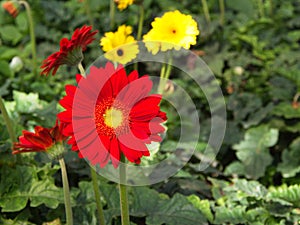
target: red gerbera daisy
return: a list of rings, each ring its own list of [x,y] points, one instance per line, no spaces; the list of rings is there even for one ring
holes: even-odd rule
[[[62,153],[63,149],[59,146],[62,146],[62,142],[67,139],[67,136],[63,135],[63,130],[65,126],[61,123],[60,122],[60,126],[57,121],[55,126],[51,128],[45,128],[40,126],[36,126],[34,129],[35,132],[23,131],[23,136],[19,136],[19,142],[14,144],[12,153],[15,154],[27,152],[46,152],[48,153],[52,156],[57,156]]]
[[[40,67],[44,70],[40,73],[47,75],[52,71],[52,75],[56,75],[55,74],[60,66],[65,64],[71,66],[76,66],[83,60],[83,56],[82,51],[85,51],[88,44],[95,40],[94,36],[98,31],[91,32],[92,26],[87,26],[85,25],[81,28],[77,28],[73,34],[70,40],[66,38],[61,39],[60,44],[60,50],[50,55],[43,63],[44,64]]]
[[[121,65],[115,70],[112,63],[107,63],[105,68],[91,67],[87,79],[77,75],[78,87],[70,85],[66,86],[66,91],[67,95],[59,102],[66,110],[58,115],[60,121],[67,124],[65,131],[67,134],[72,136],[69,142],[72,146],[72,150],[80,151],[79,156],[87,159],[94,165],[98,164],[103,167],[111,160],[114,167],[118,166],[120,159],[121,153],[131,162],[139,164],[142,156],[149,156],[150,153],[145,145],[154,141],[159,142],[162,138],[158,135],[165,130],[161,124],[166,120],[166,114],[160,111],[159,104],[161,100],[161,95],[148,95],[152,88],[152,82],[147,75],[139,78],[137,71],[134,71],[127,76],[125,70]]]

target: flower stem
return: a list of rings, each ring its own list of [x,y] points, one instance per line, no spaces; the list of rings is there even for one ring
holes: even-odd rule
[[[120,178],[119,185],[120,199],[121,213],[121,217],[122,225],[130,225],[129,214],[128,200],[127,191],[127,186],[124,184],[123,184],[126,180],[126,164],[124,164],[125,160],[124,155],[122,155],[121,158],[121,162],[123,162],[123,164],[120,164],[119,173]]]
[[[142,33],[144,18],[144,8],[142,2],[139,6],[139,20],[138,25],[137,38],[138,42],[141,38]]]
[[[293,98],[293,102],[298,102],[298,100],[300,96],[300,92],[296,93],[296,94]]]
[[[139,6],[139,19],[138,26],[137,37],[137,41],[140,41],[141,39],[143,27],[144,17],[144,8],[142,3],[140,3]],[[138,70],[138,63],[137,61],[134,65],[134,70]]]
[[[29,5],[26,1],[19,1],[20,4],[23,4],[26,10],[27,15],[29,23],[30,36],[31,42],[32,54],[33,72],[34,75],[37,75],[37,64],[36,47],[36,43],[34,29],[34,25],[32,16],[31,9]]]
[[[164,89],[165,84],[164,79],[164,75],[166,70],[166,66],[165,62],[162,66],[160,75],[160,79],[157,92],[159,93],[157,94],[162,94]]]
[[[98,184],[97,174],[94,168],[91,167],[91,175],[93,186],[96,202],[97,209],[98,213],[99,224],[101,225],[105,225],[105,221],[104,216],[103,209],[101,201],[100,193],[99,189]]]
[[[171,72],[173,59],[172,56],[170,56],[168,62],[166,70],[164,77],[166,79],[168,79],[170,75]]]
[[[219,0],[220,14],[220,23],[222,27],[224,25],[225,17],[225,9],[224,0]]]
[[[115,20],[115,5],[114,0],[110,0],[110,15],[109,13],[110,17],[110,28],[112,29],[114,28]]]
[[[14,131],[13,127],[12,122],[10,119],[4,103],[4,101],[2,97],[0,97],[0,110],[2,114],[4,121],[12,143],[16,142],[17,141]]]
[[[260,17],[264,17],[265,16],[264,11],[264,5],[262,0],[257,0],[258,9],[259,11]]]
[[[273,4],[272,0],[269,0],[269,13],[271,17],[273,14]]]
[[[207,1],[206,0],[202,0],[202,3],[204,15],[207,22],[208,23],[210,23],[211,22],[210,17],[209,9],[207,3]]]
[[[169,77],[171,72],[173,59],[172,56],[169,56],[169,59],[167,64],[163,64],[160,75],[160,80],[158,88],[158,94],[163,94],[165,85],[166,83],[166,81]]]
[[[88,17],[88,19],[90,24],[90,26],[91,24],[94,29],[93,17],[91,13],[90,2],[90,0],[85,0],[85,4],[84,2],[85,6],[85,10]]]
[[[71,204],[70,195],[68,179],[67,174],[65,163],[63,158],[61,158],[60,157],[59,162],[61,168],[62,180],[63,184],[64,198],[65,205],[66,221],[66,225],[73,225],[73,220]]]
[[[13,124],[10,118],[9,117],[7,110],[5,106],[3,98],[0,95],[0,111],[3,117],[3,119],[5,123],[10,139],[12,143],[12,144],[18,141],[17,140],[13,127]],[[22,161],[21,157],[18,153],[16,156],[16,159],[17,163],[21,163]]]
[[[78,65],[78,70],[79,68],[80,74],[84,77],[86,77],[86,73],[84,67],[83,68],[81,61]]]

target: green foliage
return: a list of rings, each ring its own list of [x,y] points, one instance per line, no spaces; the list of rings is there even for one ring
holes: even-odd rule
[[[272,163],[272,158],[269,152],[269,148],[275,145],[278,139],[278,129],[271,129],[267,126],[260,126],[258,127],[252,128],[246,131],[244,140],[237,144],[232,147],[238,152],[236,154],[238,159],[242,162],[243,167],[243,171],[245,171],[245,175],[250,177],[256,179],[263,176],[267,167]]]
[[[282,173],[283,177],[294,177],[299,171],[300,173],[300,150],[299,152],[300,146],[300,138],[298,138],[294,140],[289,147],[289,149],[284,150],[283,154],[282,155],[282,161],[278,166],[278,171],[280,171]]]
[[[48,177],[47,179],[40,180],[37,175],[36,167],[24,166],[16,166],[16,168],[12,168],[4,165],[1,169],[0,204],[3,212],[15,212],[24,209],[30,200],[30,207],[35,207],[39,206],[43,204],[50,208],[57,208],[58,204],[63,203],[62,189],[55,186],[54,180]]]
[[[211,22],[206,21],[201,3],[195,0],[166,1],[156,0],[144,0],[145,16],[143,34],[148,32],[153,19],[167,11],[176,9],[193,16],[199,25],[201,34],[192,48],[205,62],[216,76],[225,98],[227,107],[227,127],[225,137],[217,156],[205,171],[201,171],[199,164],[210,158],[210,153],[215,153],[213,146],[208,146],[208,153],[204,151],[207,146],[211,125],[211,113],[207,98],[195,82],[189,80],[176,70],[172,70],[171,79],[189,93],[200,115],[201,133],[194,154],[188,163],[173,177],[149,187],[129,187],[130,216],[132,224],[158,225],[229,224],[261,225],[266,224],[298,224],[300,220],[300,137],[300,99],[299,95],[300,89],[299,63],[300,5],[298,1],[260,0],[225,0],[224,24],[221,24],[219,0],[207,1]],[[9,115],[13,121],[16,134],[20,136],[23,129],[31,130],[37,125],[51,127],[55,123],[57,111],[57,102],[64,94],[64,85],[75,83],[74,76],[77,72],[76,68],[62,66],[54,77],[33,76],[31,61],[32,56],[27,15],[22,6],[16,18],[12,18],[4,9],[0,9],[0,94],[4,99]],[[50,163],[46,155],[31,153],[21,156],[20,163],[11,153],[11,143],[1,114],[0,116],[0,224],[43,224],[47,221],[51,224],[63,224],[65,220],[61,178],[59,168],[55,162]],[[133,25],[133,35],[137,33],[138,5],[133,5],[121,12],[116,10],[115,25],[110,28],[109,11],[109,1],[80,1],[76,0],[58,1],[28,0],[33,13],[37,43],[38,66],[48,56],[59,49],[59,42],[62,37],[70,37],[75,28],[92,23],[99,33],[95,40],[84,53],[83,66],[89,66],[102,52],[99,46],[99,39],[105,32],[115,30],[119,24]],[[65,155],[71,189],[74,224],[97,224],[96,204],[89,175],[89,166],[73,152]],[[155,154],[142,161],[142,165],[150,165],[163,160],[168,157],[174,164],[164,165],[166,170],[178,162],[177,154],[191,149],[188,142],[177,145],[181,127],[180,119],[170,106],[162,104],[163,110],[168,112],[168,130],[166,134],[167,139],[160,145],[151,145]],[[119,195],[117,185],[100,178],[99,187],[102,195],[106,224],[120,225]],[[159,74],[159,68],[140,64],[138,69],[145,74],[154,75]],[[20,57],[24,65],[19,71],[13,71],[10,67],[11,59],[16,56]],[[184,104],[186,100],[179,96],[174,96]],[[211,88],[208,93],[214,97],[215,90]]]

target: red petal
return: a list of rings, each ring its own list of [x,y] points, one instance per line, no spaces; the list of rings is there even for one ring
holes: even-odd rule
[[[119,143],[117,139],[116,138],[112,138],[111,142],[110,143],[110,157],[113,165],[116,169],[118,167],[120,159],[120,152]]]
[[[134,120],[145,121],[149,121],[154,118],[156,117],[159,112],[159,108],[158,104],[159,104],[161,100],[161,96],[159,95],[151,95],[141,100],[136,104],[135,104],[131,110],[130,114],[130,118],[134,121]]]

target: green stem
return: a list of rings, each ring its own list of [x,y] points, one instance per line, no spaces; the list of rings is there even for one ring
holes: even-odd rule
[[[273,4],[272,0],[269,0],[269,13],[271,17],[273,14]]]
[[[104,216],[103,209],[101,201],[101,197],[99,189],[98,184],[97,174],[94,168],[91,167],[91,175],[93,186],[96,201],[97,211],[98,211],[99,223],[101,225],[105,225],[105,221]]]
[[[85,0],[85,10],[88,17],[88,19],[90,24],[90,26],[91,24],[94,29],[93,17],[91,13],[90,2],[90,0]]]
[[[139,6],[139,20],[138,24],[137,39],[139,41],[141,40],[143,27],[144,17],[144,8],[142,2]],[[138,70],[138,63],[137,61],[134,65],[134,70]]]
[[[31,9],[29,5],[26,1],[19,1],[20,4],[23,4],[26,10],[27,15],[29,23],[30,37],[31,41],[32,53],[33,73],[35,75],[37,75],[37,60],[36,47],[36,43],[34,29],[34,25],[32,16]]]
[[[163,64],[160,75],[160,79],[158,89],[158,94],[163,94],[164,89],[166,82],[166,81],[169,77],[171,72],[173,59],[172,56],[173,55],[170,55],[168,60],[167,64]]]
[[[64,198],[65,206],[66,220],[66,224],[69,225],[73,225],[73,220],[71,204],[70,195],[68,179],[67,174],[65,163],[63,158],[61,158],[60,157],[59,162],[61,169],[62,180],[63,184]]]
[[[126,180],[126,168],[125,159],[123,155],[121,157],[121,162],[123,162],[123,164],[120,164],[119,172],[120,176],[119,186],[120,198],[121,213],[121,217],[122,225],[130,225],[129,212],[128,201],[127,190],[127,186],[124,184]]]
[[[205,18],[208,24],[209,23],[211,22],[210,17],[209,9],[207,3],[207,1],[206,0],[202,0],[202,4]]]
[[[298,100],[300,96],[300,92],[296,93],[296,94],[293,98],[293,102],[296,102],[294,103],[298,102]]]
[[[173,59],[172,56],[170,56],[168,62],[167,67],[164,77],[166,79],[170,78],[169,77],[171,72]]]
[[[17,142],[17,139],[13,128],[13,124],[10,118],[9,117],[7,110],[5,106],[3,98],[0,95],[0,111],[3,117],[3,119],[5,123],[10,139],[13,146],[13,143]],[[17,164],[22,162],[21,155],[17,154],[16,157]]]
[[[0,110],[2,114],[4,121],[12,143],[16,142],[17,141],[13,127],[11,119],[10,119],[4,103],[4,101],[2,97],[0,97]]]
[[[265,16],[264,11],[264,5],[262,0],[257,0],[258,7],[259,13],[261,18]]]
[[[110,0],[110,15],[109,13],[110,17],[110,29],[112,30],[114,28],[115,20],[115,5],[114,0]]]
[[[166,66],[165,62],[162,66],[160,75],[160,79],[157,92],[159,93],[157,94],[162,94],[164,89],[165,84],[164,79],[164,75],[166,70]]]
[[[137,39],[138,41],[141,40],[142,32],[143,28],[144,16],[144,8],[142,2],[139,6],[139,20],[138,24]]]
[[[225,17],[225,9],[224,0],[219,0],[220,14],[220,23],[222,27],[224,25]]]
[[[78,70],[79,68],[80,74],[84,77],[86,77],[86,73],[84,67],[83,68],[81,61],[78,65]]]

